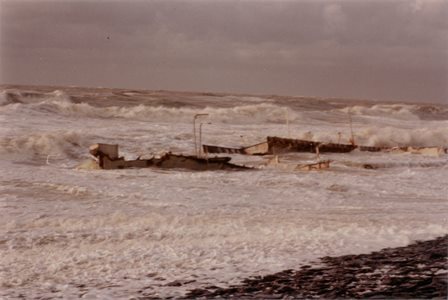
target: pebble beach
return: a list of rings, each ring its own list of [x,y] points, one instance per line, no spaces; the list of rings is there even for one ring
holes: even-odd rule
[[[273,274],[246,279],[239,285],[235,285],[228,288],[210,287],[192,290],[188,293],[187,298],[227,298],[292,299],[336,299],[346,298],[367,299],[390,299],[394,298],[407,299],[447,299],[447,293],[448,272],[447,263],[448,235],[427,241],[420,241],[405,247],[389,248],[367,254],[338,256],[340,257],[323,257],[317,267],[306,265],[297,270],[286,270]]]

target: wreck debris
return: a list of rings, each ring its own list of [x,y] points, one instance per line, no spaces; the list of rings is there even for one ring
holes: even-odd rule
[[[364,152],[378,152],[385,151],[390,148],[384,147],[368,146],[357,146],[357,149]]]
[[[269,146],[268,142],[263,142],[261,143],[260,143],[246,147],[243,148],[245,154],[254,155],[262,155],[266,153],[270,153]]]
[[[202,150],[203,148],[204,153],[218,153],[235,154],[256,155],[260,155],[273,154],[269,152],[269,146],[267,142],[263,142],[257,144],[246,147],[238,148],[227,147],[208,145],[202,145]]]
[[[356,146],[344,144],[324,143],[316,142],[312,141],[277,137],[267,137],[267,141],[246,147],[238,148],[233,148],[208,145],[202,145],[204,152],[211,153],[228,153],[237,154],[258,155],[275,154],[289,152],[306,152],[315,153],[317,146],[320,152],[329,152],[344,153],[353,151],[356,147]]]
[[[134,160],[126,160],[118,155],[118,145],[104,144],[95,144],[89,147],[90,154],[94,156],[98,164],[101,169],[113,169],[136,168],[145,168],[149,167],[166,168],[179,168],[202,171],[209,170],[222,170],[226,169],[243,170],[252,169],[249,167],[243,166],[230,163],[231,157],[222,157],[202,158],[194,156],[188,156],[169,153],[171,152],[166,153],[159,158],[154,157],[147,159],[142,159],[138,158]]]
[[[196,156],[199,156],[198,151],[197,143],[196,128],[196,120],[201,117],[207,117],[210,115],[208,114],[203,113],[201,114],[195,114],[193,120],[193,132],[194,144],[194,148],[195,152],[194,152]]]
[[[216,154],[220,153],[231,154],[249,154],[244,151],[244,148],[235,148],[218,146],[208,145],[202,145],[202,146],[204,153],[216,153]]]
[[[202,125],[205,124],[211,124],[211,122],[201,122],[199,126],[199,153],[197,155],[198,157],[202,157],[203,152],[202,143]]]
[[[95,144],[91,146],[90,145],[89,150],[90,154],[98,160],[98,164],[100,168],[105,169],[118,169],[138,167],[140,168],[147,167],[154,165],[154,158],[146,159],[139,159],[126,161],[123,157],[119,157],[118,152],[118,144]]]
[[[280,169],[292,171],[304,171],[319,170],[331,168],[330,167],[331,160],[317,160],[316,162],[301,164],[283,163],[279,161],[279,159],[278,155],[276,155],[271,158],[269,158],[265,165],[266,166],[274,167]]]
[[[348,113],[350,129],[350,133],[351,135],[349,141],[351,145],[355,146],[355,140],[353,130],[352,122],[352,118],[350,110],[349,109]]]
[[[353,151],[357,147],[352,145],[341,144],[327,143],[328,144],[317,142],[304,140],[292,139],[276,137],[267,137],[267,142],[269,147],[269,151],[273,153],[292,152],[306,152],[315,153],[317,147],[319,148],[319,152],[323,153],[328,152],[341,153],[345,153]]]
[[[295,170],[301,170],[305,171],[316,170],[326,169],[330,168],[330,166],[331,160],[322,160],[324,161],[319,161],[315,163],[304,164],[300,164],[296,166]]]
[[[434,156],[438,156],[444,153],[447,153],[448,148],[438,147],[413,147],[409,146],[405,147],[386,147],[362,146],[350,144],[330,143],[325,143],[306,140],[276,137],[271,137],[267,136],[267,141],[246,147],[236,148],[225,147],[209,145],[201,145],[205,153],[222,153],[235,154],[258,155],[276,154],[290,152],[304,152],[315,153],[317,147],[320,153],[349,153],[356,149],[367,152],[406,152],[414,154],[421,154]]]
[[[286,123],[288,136],[290,139],[291,135],[290,127],[289,116],[289,112],[288,108],[285,108],[285,113]]]

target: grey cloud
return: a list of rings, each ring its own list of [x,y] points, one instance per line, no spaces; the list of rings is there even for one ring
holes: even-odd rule
[[[154,88],[218,90],[335,96],[399,98],[446,100],[446,88],[439,86],[447,77],[448,2],[443,0],[413,1],[223,1],[92,1],[17,2],[1,1],[1,46],[0,59],[4,62],[1,71],[2,81],[18,81],[34,83],[54,82],[95,85],[111,85]],[[417,81],[428,82],[424,91],[417,90],[415,83],[404,89],[406,82]],[[395,88],[387,79],[397,83]],[[35,76],[30,70],[38,70]]]

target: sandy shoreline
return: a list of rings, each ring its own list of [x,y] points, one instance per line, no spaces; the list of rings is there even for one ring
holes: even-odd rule
[[[287,270],[273,274],[245,279],[240,285],[231,286],[227,288],[213,287],[191,290],[185,298],[260,298],[265,299],[330,298],[374,298],[379,299],[402,298],[432,298],[447,299],[448,277],[447,256],[448,246],[448,235],[428,241],[419,241],[405,247],[389,248],[368,254],[354,255],[348,255],[337,257],[325,257],[321,258],[322,265],[317,267],[303,266],[298,270]]]

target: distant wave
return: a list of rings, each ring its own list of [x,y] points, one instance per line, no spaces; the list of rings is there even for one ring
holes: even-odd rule
[[[46,93],[32,91],[12,90],[4,90],[0,92],[0,106],[2,106],[19,103],[25,104],[34,103],[40,101],[52,101],[50,100],[71,102],[71,97],[64,92],[60,90],[56,90],[52,92]]]
[[[246,100],[239,104],[237,96],[225,96],[229,102],[223,107],[208,106],[200,108],[192,106],[140,105],[104,106],[102,100],[94,98],[90,103],[78,103],[79,99],[62,91],[42,92],[15,90],[0,91],[0,112],[12,116],[17,113],[27,116],[36,116],[41,119],[54,116],[72,117],[81,122],[84,118],[107,119],[123,119],[153,122],[182,123],[190,125],[195,114],[209,114],[209,120],[214,123],[243,125],[276,124],[284,124],[288,117],[294,138],[314,140],[315,141],[348,143],[349,136],[348,119],[345,117],[349,111],[354,117],[354,133],[356,144],[370,146],[448,146],[448,109],[441,105],[391,104],[355,105],[333,110],[318,110],[318,106],[314,106],[313,110],[301,111],[300,106],[290,107],[287,100],[283,99],[282,105],[271,102],[263,102],[257,97],[241,97]],[[80,144],[87,148],[88,143],[83,143],[85,138],[74,132],[66,132],[61,135],[45,134],[36,134],[25,137],[6,138],[0,142],[1,152],[20,152],[48,154],[51,149],[58,149],[54,152],[70,154]],[[435,122],[422,122],[421,127],[413,121],[420,121],[422,117]],[[338,136],[338,131],[342,131],[342,137]]]
[[[18,103],[22,103],[20,94],[5,91],[1,91],[0,94],[0,106],[1,106]]]
[[[393,104],[357,104],[346,106],[343,101],[339,103],[316,98],[274,97],[261,97],[238,95],[209,95],[201,93],[194,93],[154,94],[150,92],[125,91],[121,92],[79,93],[69,95],[63,91],[59,90],[48,92],[25,90],[10,89],[0,92],[0,107],[19,104],[32,105],[32,109],[59,114],[100,118],[131,118],[144,119],[153,118],[158,121],[176,119],[176,121],[191,121],[192,116],[197,113],[207,113],[212,114],[214,119],[221,122],[252,123],[266,122],[275,123],[285,122],[285,114],[287,109],[291,121],[310,117],[309,112],[321,112],[331,118],[329,110],[334,112],[336,116],[341,113],[350,113],[355,116],[388,118],[398,120],[448,120],[448,107],[441,105]]]
[[[433,128],[429,127],[410,129],[402,129],[394,127],[369,126],[367,127],[355,128],[354,133],[355,141],[358,145],[384,147],[409,146],[439,146],[448,147],[448,122],[443,122],[440,127]],[[303,130],[293,137],[300,139],[319,141],[323,142],[344,143],[349,143],[350,134],[349,131],[343,132],[339,142],[339,137],[336,130],[330,131],[332,130],[313,131],[313,132]]]
[[[355,134],[359,144],[371,146],[386,146],[390,147],[397,146],[404,146],[408,145],[415,146],[448,146],[448,121],[444,126],[433,128],[399,129],[391,127],[380,128],[374,127],[358,130]]]
[[[339,110],[342,112],[360,116],[371,116],[388,117],[396,119],[405,119],[410,120],[414,119],[439,120],[448,120],[448,108],[432,105],[423,105],[401,104],[376,104],[378,105],[366,106],[359,105],[349,106]]]
[[[195,114],[209,114],[211,119],[219,122],[226,123],[248,124],[255,123],[285,123],[287,108],[270,103],[260,103],[221,108],[205,107],[200,109],[196,109],[183,107],[170,107],[162,105],[155,106],[141,105],[118,107],[120,106],[98,107],[85,103],[74,103],[66,94],[54,92],[40,101],[28,102],[20,101],[21,97],[13,96],[19,101],[7,101],[5,105],[14,105],[8,109],[17,110],[32,110],[47,113],[59,114],[66,116],[100,118],[120,118],[157,121],[166,122],[192,122],[192,119]],[[293,121],[302,117],[300,113],[288,110],[288,116],[289,120]]]
[[[448,120],[448,108],[432,105],[419,105],[415,107],[414,106],[414,111],[421,119],[426,120]]]

